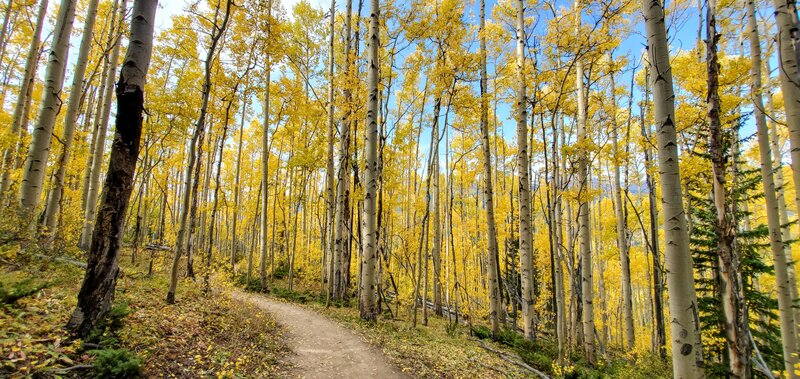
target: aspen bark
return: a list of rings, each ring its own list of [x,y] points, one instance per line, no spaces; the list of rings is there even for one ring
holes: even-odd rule
[[[587,105],[584,84],[584,78],[583,59],[579,51],[576,62],[577,116],[578,174],[578,240],[581,259],[581,282],[582,320],[584,340],[584,353],[589,364],[594,364],[596,360],[596,354],[594,332],[593,290],[593,271],[591,247],[591,241],[589,193],[589,164],[588,149],[590,141],[587,130],[586,119]],[[578,21],[580,25],[580,8],[577,1],[574,5]],[[576,33],[580,31],[578,26]]]
[[[377,216],[376,212],[378,177],[378,82],[379,57],[378,53],[379,37],[379,0],[371,0],[368,53],[368,98],[365,147],[365,175],[364,222],[364,238],[362,246],[361,292],[359,305],[361,318],[370,321],[375,321],[377,317],[377,306],[375,301],[376,281],[375,268],[377,260],[377,243],[378,231],[376,227]]]
[[[350,178],[349,174],[350,162],[350,146],[351,138],[350,134],[353,100],[351,88],[352,84],[351,57],[352,0],[346,0],[345,27],[345,44],[344,48],[345,60],[345,77],[344,92],[345,102],[342,118],[340,136],[339,165],[337,173],[336,187],[335,214],[334,218],[335,226],[333,261],[332,292],[330,296],[340,301],[347,298],[349,290],[346,279],[349,274],[349,263],[344,261],[348,256],[347,251],[351,237],[351,225],[348,221],[350,209],[349,205],[350,199]]]
[[[483,156],[484,193],[487,216],[487,247],[486,264],[490,310],[489,317],[493,336],[497,336],[500,331],[501,306],[499,276],[499,262],[497,242],[497,236],[494,209],[491,156],[488,126],[487,64],[486,42],[485,27],[485,0],[480,1],[480,23],[479,27],[480,49],[480,119],[481,141]]]
[[[265,72],[266,89],[265,87],[264,113],[261,160],[261,173],[263,190],[261,195],[262,211],[260,215],[260,264],[259,268],[260,278],[260,285],[262,289],[266,289],[266,262],[268,250],[267,234],[268,230],[268,216],[267,211],[269,199],[268,171],[269,159],[269,140],[270,108],[271,57],[268,52],[265,58],[266,64]],[[267,0],[267,33],[271,39],[272,7],[272,0]]]
[[[44,232],[52,237],[56,231],[58,216],[60,212],[60,205],[63,194],[63,190],[66,171],[70,158],[75,129],[81,106],[83,91],[83,83],[89,56],[99,0],[90,0],[87,10],[80,47],[75,66],[73,76],[64,123],[64,131],[61,140],[63,145],[61,154],[58,160],[56,170],[45,210],[45,227]]]
[[[325,240],[323,266],[328,265],[323,274],[323,284],[327,285],[328,302],[330,302],[330,298],[333,286],[332,274],[333,266],[334,241],[335,239],[334,227],[335,211],[336,207],[334,195],[334,155],[335,133],[335,79],[334,75],[335,61],[334,53],[335,29],[335,14],[336,0],[331,0],[330,15],[330,23],[328,75],[329,80],[328,105],[328,111],[326,167],[326,185],[325,189],[326,203],[326,207]]]
[[[783,350],[783,357],[785,369],[789,378],[797,377],[795,370],[797,363],[797,358],[796,354],[797,344],[795,312],[792,305],[791,286],[788,273],[788,261],[791,261],[791,250],[784,242],[782,232],[779,207],[774,180],[772,154],[762,95],[761,48],[754,0],[746,0],[746,13],[751,55],[750,89],[756,121],[758,144],[760,157],[762,181],[764,192],[769,233],[770,245],[773,255],[781,329],[781,338]],[[790,109],[797,106],[798,97],[794,99],[795,104],[790,104],[794,100],[785,97],[787,116],[787,122],[790,127],[790,136],[792,124],[798,122],[790,120]],[[786,74],[783,70],[779,70],[782,82]],[[793,145],[793,170],[795,165],[794,158],[795,154]],[[789,85],[796,88],[797,82],[793,82]],[[781,51],[780,56],[783,60],[785,51]],[[778,20],[780,24],[782,16],[778,14]],[[784,92],[784,97],[793,92]],[[786,32],[779,30],[779,34]],[[777,149],[777,143],[773,146]],[[782,64],[788,63],[784,60]]]
[[[56,22],[53,38],[46,68],[44,87],[38,118],[32,133],[32,138],[24,165],[19,195],[19,211],[24,227],[35,229],[34,213],[40,202],[43,189],[44,178],[50,151],[53,131],[57,115],[60,109],[65,67],[68,59],[69,41],[75,14],[76,0],[62,0]]]
[[[664,12],[660,1],[643,0],[642,4],[646,27],[648,62],[650,69],[650,85],[653,90],[654,114],[656,126],[658,154],[664,224],[666,269],[671,322],[673,375],[676,379],[691,379],[704,377],[704,373],[700,329],[694,281],[692,260],[689,250],[689,239],[683,202],[676,131],[675,126],[674,97]]]
[[[11,185],[11,174],[13,170],[17,169],[15,162],[15,153],[18,153],[21,148],[22,140],[22,136],[27,127],[27,123],[31,94],[36,70],[39,60],[39,52],[41,40],[41,35],[48,4],[48,0],[41,0],[38,8],[36,20],[27,57],[23,76],[21,80],[19,93],[15,103],[14,113],[12,117],[11,132],[11,136],[17,136],[16,148],[7,147],[3,153],[3,159],[2,163],[3,169],[2,177],[0,180],[0,196],[4,197]]]
[[[117,89],[117,99],[116,131],[103,192],[100,210],[97,221],[97,227],[93,236],[85,276],[78,297],[78,303],[66,327],[81,338],[87,336],[108,312],[113,301],[117,276],[119,272],[118,261],[118,251],[125,222],[125,216],[133,185],[133,180],[139,151],[143,119],[145,82],[152,52],[153,38],[157,0],[135,0],[131,24],[130,41],[120,74]]]
[[[516,0],[516,64],[518,85],[517,92],[517,107],[516,111],[517,123],[517,171],[519,179],[519,242],[522,303],[523,331],[526,338],[533,339],[534,335],[533,314],[532,272],[532,258],[531,203],[528,150],[527,109],[527,99],[524,67],[525,63],[524,48],[525,39],[524,20],[525,6],[523,0]]]

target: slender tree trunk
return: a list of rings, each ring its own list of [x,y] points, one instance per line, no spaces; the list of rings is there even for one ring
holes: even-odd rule
[[[169,290],[166,299],[167,304],[174,304],[178,278],[178,268],[187,238],[191,240],[193,232],[195,216],[197,207],[197,190],[199,179],[199,172],[202,162],[202,146],[204,138],[206,118],[211,89],[211,72],[217,46],[227,27],[233,3],[233,0],[227,0],[221,25],[217,23],[216,15],[212,25],[211,40],[204,64],[204,80],[200,112],[191,141],[189,151],[189,162],[184,183],[183,200],[180,219],[180,227],[176,244],[176,251],[172,265]],[[190,255],[188,258],[190,265],[191,259]],[[220,8],[216,8],[217,14]],[[194,275],[189,271],[188,275]]]
[[[134,4],[129,47],[121,70],[117,88],[117,100],[116,130],[109,163],[96,230],[93,236],[85,276],[78,297],[77,305],[66,327],[81,338],[87,336],[108,312],[113,301],[117,276],[119,272],[118,263],[118,252],[128,203],[133,186],[133,181],[139,150],[143,120],[145,79],[151,57],[157,0],[136,0]]]
[[[263,212],[261,213],[260,224],[260,234],[261,238],[260,253],[260,285],[262,290],[267,289],[266,278],[266,262],[268,250],[267,240],[268,224],[267,210],[269,199],[268,173],[269,157],[270,90],[271,58],[269,52],[265,58],[266,63],[265,84],[266,82],[265,94],[261,162],[261,174],[263,187],[261,200]],[[271,39],[272,8],[272,0],[267,0],[267,13],[268,21],[267,32]]]
[[[489,317],[492,333],[495,337],[499,335],[500,329],[501,306],[499,276],[499,262],[497,242],[497,235],[494,210],[491,157],[488,127],[487,64],[485,25],[485,0],[480,1],[480,65],[481,69],[480,84],[480,125],[483,154],[484,195],[487,214],[487,250],[486,263],[490,310]]]
[[[16,148],[9,146],[4,150],[2,163],[3,171],[0,181],[0,197],[6,196],[11,184],[11,172],[17,168],[15,156],[21,149],[22,137],[27,128],[27,122],[32,89],[36,71],[38,65],[40,54],[41,35],[44,24],[48,4],[48,0],[41,0],[38,7],[37,16],[26,61],[24,72],[20,85],[20,89],[16,100],[15,105],[10,132],[11,136],[17,136]]]
[[[335,238],[334,227],[335,213],[336,205],[334,195],[334,155],[335,133],[335,78],[334,74],[335,62],[335,58],[334,43],[336,35],[335,30],[335,14],[336,0],[331,0],[330,15],[328,79],[329,77],[328,110],[327,147],[326,162],[326,187],[325,191],[326,201],[326,215],[324,248],[323,253],[324,257],[323,262],[323,266],[328,265],[328,269],[323,271],[328,274],[323,274],[323,285],[327,285],[327,301],[329,304],[332,293],[333,283],[333,277],[332,272],[334,267],[333,263],[334,245]]]
[[[786,230],[782,236],[781,215],[774,182],[772,154],[762,95],[761,48],[754,0],[746,0],[747,24],[749,31],[751,61],[752,61],[750,82],[751,98],[756,118],[756,123],[761,166],[762,182],[764,191],[771,249],[773,254],[778,299],[780,314],[781,330],[784,364],[788,377],[792,378],[796,377],[795,370],[797,359],[794,353],[797,347],[796,324],[792,307],[791,285],[789,279],[787,267],[791,258],[791,250],[783,239],[788,237]],[[791,100],[785,97],[787,114],[787,121],[791,128],[792,122],[789,113]],[[749,358],[750,349],[747,349],[741,359]],[[778,148],[777,139],[772,147]],[[779,178],[782,182],[782,174],[779,169]],[[749,369],[749,360],[744,362]],[[785,201],[782,212],[786,212]],[[782,78],[785,73],[780,69]]]
[[[648,62],[651,70],[650,81],[654,98],[654,114],[657,127],[657,140],[664,221],[664,232],[666,243],[666,267],[672,335],[673,376],[677,379],[703,378],[704,374],[700,328],[691,256],[689,250],[689,239],[683,202],[675,125],[674,97],[665,22],[664,10],[660,2],[644,0],[642,4],[646,25],[646,32],[648,43]]]
[[[208,242],[206,249],[204,280],[204,291],[207,295],[211,291],[210,282],[210,277],[213,265],[213,249],[214,233],[218,208],[220,191],[220,178],[225,144],[228,128],[230,112],[233,102],[233,98],[237,92],[238,82],[231,93],[232,94],[225,111],[222,134],[219,144],[219,154],[217,164],[215,180],[214,197],[209,225]]]
[[[779,142],[779,136],[776,123],[771,117],[766,121],[769,126],[770,144],[773,156],[773,161],[777,168],[774,176],[775,180],[776,194],[780,218],[780,223],[782,231],[782,240],[784,243],[784,250],[787,260],[789,284],[789,289],[791,294],[792,304],[798,299],[798,295],[796,279],[794,272],[794,261],[791,252],[791,245],[785,242],[792,240],[792,235],[787,205],[784,194],[783,156]],[[767,103],[766,114],[774,115],[774,106],[772,97],[772,93],[768,88],[766,93],[767,97]],[[800,320],[800,309],[793,307],[794,314],[796,343],[800,344],[800,338],[798,338],[798,320]],[[765,69],[767,73],[771,72],[769,58],[763,60]]]
[[[379,36],[379,0],[371,0],[368,53],[368,98],[365,147],[365,173],[364,224],[364,239],[362,246],[361,292],[359,306],[361,318],[370,321],[376,321],[378,314],[375,299],[376,281],[375,268],[377,260],[377,243],[378,231],[376,227],[376,212],[378,169],[378,88],[378,67],[380,63],[378,54]]]
[[[581,275],[582,317],[584,341],[584,352],[589,364],[594,364],[596,360],[594,329],[592,260],[591,247],[591,232],[589,219],[590,213],[589,199],[590,195],[589,168],[589,154],[588,147],[590,139],[587,131],[586,120],[587,106],[584,85],[584,78],[583,59],[580,55],[576,57],[577,121],[578,167],[578,224],[579,246],[581,258]],[[576,1],[575,9],[578,21],[580,18],[580,7]]]
[[[614,201],[616,217],[617,245],[620,257],[623,314],[625,327],[625,348],[629,351],[633,351],[635,340],[631,281],[628,236],[627,219],[624,211],[625,205],[622,198],[622,192],[620,168],[620,161],[628,158],[622,157],[623,152],[619,149],[619,137],[617,120],[616,119],[616,91],[614,79],[614,72],[610,72],[611,99],[611,131],[613,151],[614,183]],[[610,55],[610,62],[614,62],[613,57]]]
[[[246,89],[243,93],[244,100],[242,107],[242,112],[237,149],[237,157],[235,167],[234,200],[234,204],[232,226],[232,244],[230,260],[232,276],[236,276],[236,268],[235,266],[237,254],[239,247],[239,238],[237,232],[237,226],[239,218],[240,199],[241,189],[240,191],[242,150],[243,146],[243,134],[245,126],[245,119],[248,102],[247,95],[248,91]]]
[[[45,227],[44,232],[48,234],[50,239],[55,234],[56,230],[61,201],[63,194],[66,171],[70,158],[72,144],[74,139],[75,126],[77,122],[82,102],[84,74],[85,74],[92,42],[93,31],[96,18],[99,0],[90,0],[86,13],[83,33],[76,64],[74,68],[73,77],[64,124],[64,130],[62,138],[62,151],[59,157],[55,174],[45,210]]]
[[[60,98],[63,86],[65,66],[68,60],[69,42],[75,14],[76,0],[62,0],[54,30],[54,34],[46,68],[44,88],[37,122],[32,133],[32,138],[24,166],[19,195],[19,213],[23,223],[23,227],[28,227],[30,231],[35,231],[34,213],[41,199],[41,194],[43,190],[44,178],[51,146],[51,141],[57,115],[60,109],[61,102]]]
[[[525,6],[523,0],[516,0],[516,39],[517,79],[518,83],[516,111],[517,123],[517,170],[519,181],[519,244],[522,303],[523,330],[525,337],[532,340],[534,336],[533,314],[532,271],[532,259],[531,206],[531,202],[528,151],[527,104],[524,49],[525,39],[525,27],[524,20]]]

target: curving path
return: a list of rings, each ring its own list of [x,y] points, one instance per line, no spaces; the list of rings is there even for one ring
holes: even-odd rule
[[[243,301],[247,301],[272,314],[278,322],[286,328],[289,346],[294,353],[289,359],[293,366],[290,372],[292,376],[300,378],[379,378],[383,379],[406,378],[400,371],[388,363],[381,351],[369,345],[352,332],[325,317],[293,304],[279,301],[263,295],[246,293],[236,290],[231,292],[233,298]]]

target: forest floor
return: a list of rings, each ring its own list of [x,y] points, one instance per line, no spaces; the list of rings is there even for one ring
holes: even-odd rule
[[[249,294],[238,291],[231,291],[232,298],[250,303],[270,313],[287,331],[287,343],[293,353],[289,359],[292,364],[291,375],[302,378],[407,378],[398,369],[388,363],[382,352],[364,341],[357,335],[318,313],[305,309],[297,305],[259,294]]]
[[[119,259],[122,265],[115,298],[108,323],[86,340],[71,339],[63,328],[76,304],[76,296],[83,277],[83,268],[46,257],[47,252],[41,251],[39,255],[25,254],[7,246],[0,246],[0,294],[4,295],[0,307],[0,378],[36,378],[80,377],[124,378],[138,376],[150,378],[261,378],[284,377],[288,375],[289,363],[282,359],[290,353],[284,342],[284,330],[269,313],[249,303],[232,298],[226,289],[230,284],[214,283],[216,290],[209,294],[202,293],[202,280],[183,279],[179,284],[176,305],[166,305],[164,299],[168,286],[167,267],[171,262],[163,253],[157,258],[154,273],[148,276],[147,260],[141,258],[137,265],[130,264],[130,251]],[[7,294],[26,294],[21,298],[8,301]],[[79,252],[68,257],[75,261],[81,261]]]

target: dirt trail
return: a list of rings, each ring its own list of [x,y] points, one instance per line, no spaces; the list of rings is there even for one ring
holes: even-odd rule
[[[408,378],[397,369],[388,363],[381,351],[369,345],[352,332],[323,316],[289,303],[282,302],[266,296],[233,291],[231,295],[236,299],[249,302],[273,314],[278,323],[284,326],[288,332],[288,344],[294,354],[288,359],[293,365],[290,375],[301,378]]]

